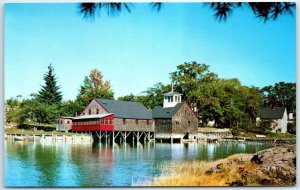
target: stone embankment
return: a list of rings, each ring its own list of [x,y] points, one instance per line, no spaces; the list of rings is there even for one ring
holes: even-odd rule
[[[278,147],[264,150],[259,152],[252,157],[251,161],[259,165],[260,167],[251,172],[261,184],[266,185],[292,185],[296,183],[296,145],[288,145],[286,146]]]
[[[237,171],[240,177],[233,181],[228,182],[228,185],[233,186],[250,186],[254,185],[273,186],[291,186],[296,184],[296,144],[292,145],[287,145],[279,147],[272,148],[260,151],[253,155],[242,155],[233,159],[230,159],[225,162],[227,166],[230,165],[239,166]],[[224,170],[224,163],[219,163],[214,167],[207,171],[206,170],[206,175],[210,175],[214,173],[222,173]],[[249,162],[256,166],[249,170],[242,166]]]

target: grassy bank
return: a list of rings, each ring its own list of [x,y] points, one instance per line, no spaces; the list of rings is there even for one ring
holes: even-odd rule
[[[16,134],[14,133],[21,134],[62,134],[62,135],[66,134],[70,134],[71,133],[57,131],[53,130],[55,131],[50,131],[38,130],[20,129],[16,127],[11,127],[13,128],[9,128],[5,129],[5,133],[10,134]]]
[[[278,146],[260,151],[254,154],[239,154],[233,155],[225,159],[213,161],[188,161],[169,163],[161,166],[161,175],[148,182],[141,184],[132,184],[138,186],[294,186],[296,183],[296,144],[291,144],[289,145]]]
[[[162,175],[156,178],[152,182],[148,182],[142,185],[149,186],[228,186],[240,181],[244,181],[244,176],[247,171],[253,170],[259,167],[257,164],[252,163],[249,161],[241,161],[252,156],[251,154],[238,154],[229,157],[225,159],[214,161],[199,161],[179,162],[166,165],[161,167]],[[257,185],[254,180],[250,185],[255,186]]]

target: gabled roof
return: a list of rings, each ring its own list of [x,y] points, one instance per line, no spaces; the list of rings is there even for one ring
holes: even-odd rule
[[[153,118],[169,118],[171,119],[178,111],[184,104],[184,102],[180,102],[182,103],[177,103],[174,107],[164,108],[160,106],[155,106],[152,111],[152,114]]]
[[[108,113],[106,114],[100,114],[86,115],[78,116],[73,118],[73,120],[88,119],[94,119],[95,117],[95,119],[99,118],[103,118],[107,116],[114,114],[112,113]]]
[[[262,108],[258,110],[257,115],[257,117],[259,117],[263,119],[282,119],[283,117],[283,115],[285,111],[285,107],[275,107],[274,109],[267,107],[266,108]]]
[[[180,93],[171,91],[171,92],[166,93],[163,95],[176,95],[174,94],[179,95],[183,95]]]
[[[152,115],[151,111],[146,108],[143,104],[138,102],[124,101],[117,100],[101,99],[97,99],[95,100],[109,112],[112,113],[114,113],[115,118],[119,118],[136,119],[152,119]]]

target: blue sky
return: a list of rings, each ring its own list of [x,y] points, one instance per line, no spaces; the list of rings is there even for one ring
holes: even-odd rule
[[[32,93],[36,93],[43,84],[43,75],[47,70],[48,65],[52,62],[64,100],[75,99],[84,78],[94,68],[102,71],[105,80],[110,80],[116,98],[130,93],[138,94],[158,82],[170,83],[169,73],[176,70],[176,66],[184,62],[193,61],[210,65],[210,70],[218,74],[222,78],[238,78],[244,85],[261,87],[274,84],[281,81],[290,82],[296,82],[296,17],[284,16],[275,21],[264,22],[258,19],[246,8],[239,10],[235,10],[226,22],[218,22],[213,16],[212,10],[201,3],[165,3],[162,9],[159,13],[152,11],[148,4],[137,4],[130,14],[126,13],[113,17],[109,17],[104,14],[94,20],[86,20],[79,14],[78,4],[5,4],[4,17],[5,62],[4,66],[5,76],[5,99],[19,95],[27,98]]]

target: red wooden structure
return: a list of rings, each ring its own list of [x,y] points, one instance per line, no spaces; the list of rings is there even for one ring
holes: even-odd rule
[[[113,125],[114,118],[114,114],[110,113],[106,114],[102,114],[90,115],[86,115],[75,117],[73,119],[72,127],[72,131],[76,132],[77,131],[81,131],[79,132],[86,131],[114,131],[114,123]]]

